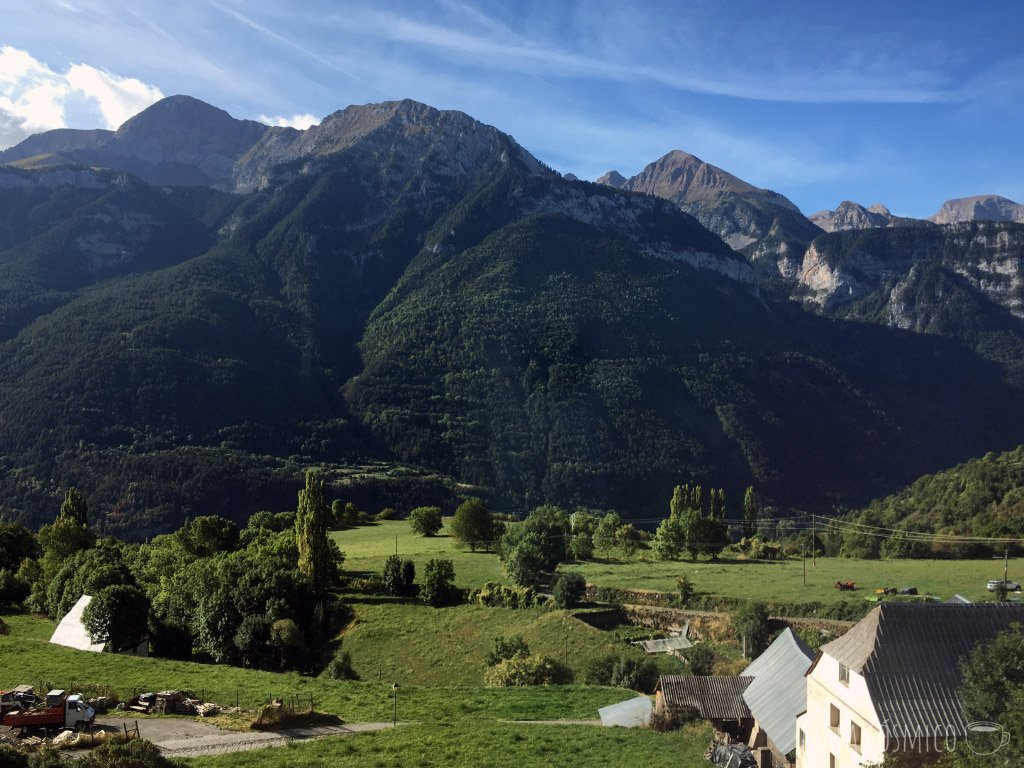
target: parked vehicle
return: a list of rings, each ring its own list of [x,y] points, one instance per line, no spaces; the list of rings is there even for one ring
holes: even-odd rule
[[[1009,580],[995,579],[988,581],[987,586],[988,591],[993,592],[997,591],[1001,586],[1005,585],[1006,591],[1021,592],[1021,584]]]
[[[2,724],[10,728],[26,730],[32,728],[78,729],[90,724],[95,720],[95,711],[83,699],[81,694],[68,695],[63,690],[53,690],[46,695],[46,707],[37,709],[26,709],[5,713]]]
[[[23,703],[15,698],[14,691],[0,691],[0,717],[11,711],[21,711],[25,708]]]

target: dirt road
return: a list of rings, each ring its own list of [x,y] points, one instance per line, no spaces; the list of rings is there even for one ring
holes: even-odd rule
[[[152,717],[138,720],[141,737],[156,744],[168,757],[190,757],[221,754],[284,745],[291,742],[337,736],[344,736],[393,727],[390,722],[358,723],[290,729],[272,732],[260,731],[243,732],[226,730],[192,719],[181,717]],[[122,731],[126,723],[130,731],[135,727],[136,719],[103,717],[96,720],[96,725],[108,729]]]

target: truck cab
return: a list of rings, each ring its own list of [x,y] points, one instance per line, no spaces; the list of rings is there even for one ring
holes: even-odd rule
[[[65,715],[63,727],[75,729],[91,724],[95,717],[95,710],[85,702],[81,694],[75,694],[67,697],[65,701]]]

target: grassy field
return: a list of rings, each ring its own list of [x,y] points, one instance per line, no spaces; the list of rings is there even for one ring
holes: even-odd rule
[[[800,559],[774,563],[724,560],[720,562],[667,562],[647,559],[651,553],[642,551],[638,557],[622,561],[592,562],[561,567],[583,573],[589,584],[615,588],[675,592],[677,580],[685,573],[699,592],[729,598],[744,598],[789,603],[814,602],[826,603],[860,602],[876,588],[912,586],[945,599],[957,593],[976,601],[990,599],[985,582],[1002,576],[1002,560],[885,560],[869,561],[840,558],[818,558],[815,566],[807,562],[807,586],[803,585],[803,567]],[[346,570],[380,573],[387,555],[394,553],[397,534],[400,556],[416,561],[418,573],[429,558],[442,556],[454,560],[457,584],[463,587],[478,587],[487,581],[504,581],[503,567],[495,554],[458,549],[449,536],[426,538],[412,534],[407,521],[386,521],[381,523],[331,534],[346,553]],[[854,593],[840,592],[832,586],[839,580],[854,580],[861,589]],[[1010,561],[1010,578],[1024,581],[1024,560]]]
[[[645,654],[631,648],[613,634],[595,629],[565,611],[536,609],[516,610],[464,605],[439,610],[421,605],[386,601],[377,601],[368,604],[354,603],[358,621],[345,633],[342,646],[352,654],[355,668],[363,679],[399,680],[422,685],[481,685],[486,667],[483,659],[495,636],[522,635],[532,651],[558,659],[577,672],[586,658],[614,651],[640,658]],[[680,671],[677,662],[670,671]],[[676,661],[666,657],[665,662]]]
[[[437,537],[425,537],[414,534],[406,520],[390,521],[333,532],[331,536],[347,556],[344,565],[345,571],[364,574],[381,574],[386,557],[395,553],[397,540],[399,557],[412,560],[416,564],[417,574],[421,574],[428,560],[442,557],[453,560],[457,586],[476,589],[488,581],[505,581],[502,565],[494,553],[474,552],[459,548],[443,529]]]
[[[691,727],[662,735],[651,731],[619,728],[608,729],[582,725],[529,725],[510,723],[458,724],[417,724],[343,739],[330,739],[278,748],[189,760],[189,765],[205,768],[332,768],[336,766],[358,766],[362,768],[391,768],[396,765],[423,768],[549,768],[553,766],[575,766],[594,768],[633,765],[651,768],[698,768],[708,763],[701,757],[712,733],[704,727]]]
[[[818,558],[815,567],[807,560],[807,585],[803,586],[803,565],[799,559],[776,562],[725,561],[721,562],[667,562],[661,561],[597,562],[563,566],[564,570],[580,571],[591,584],[615,588],[675,592],[678,579],[685,574],[699,593],[788,603],[861,601],[880,587],[916,586],[921,593],[929,592],[945,600],[957,593],[975,601],[992,599],[986,588],[987,580],[1002,577],[1003,565],[1001,560],[883,560],[871,561],[842,558]],[[840,580],[854,580],[860,589],[854,593],[837,591],[833,585]],[[1024,578],[1024,564],[1017,560],[1010,563],[1010,578]]]
[[[381,681],[345,682],[217,665],[84,652],[48,644],[54,623],[25,615],[3,615],[12,632],[0,638],[0,658],[7,663],[0,670],[0,690],[22,683],[90,692],[111,690],[123,699],[137,690],[185,689],[204,694],[207,699],[231,706],[237,700],[245,707],[267,702],[271,697],[312,695],[319,709],[336,714],[348,721],[377,721],[391,718],[391,678]],[[471,687],[426,688],[401,679],[400,718],[434,723],[464,720],[504,720],[593,719],[598,708],[627,698],[630,694],[621,689],[579,686],[561,686],[513,689],[490,689]]]

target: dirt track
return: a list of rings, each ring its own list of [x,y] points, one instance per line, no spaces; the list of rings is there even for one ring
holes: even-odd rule
[[[337,736],[344,736],[392,727],[391,722],[359,723],[291,729],[273,732],[257,731],[243,732],[226,730],[189,718],[161,718],[138,719],[141,738],[151,741],[170,757],[189,757],[229,753],[284,745],[291,742]],[[136,719],[103,717],[96,720],[97,726],[121,731],[126,723],[130,731],[135,727]]]

